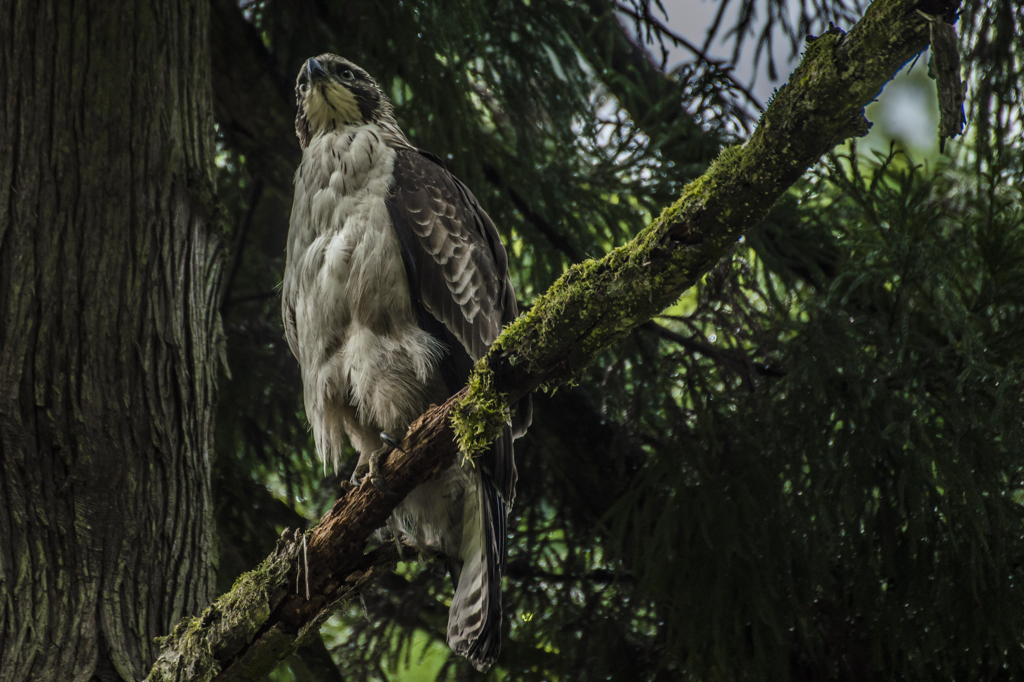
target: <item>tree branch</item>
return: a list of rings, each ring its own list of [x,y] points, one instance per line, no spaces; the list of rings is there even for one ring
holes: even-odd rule
[[[749,104],[756,109],[759,113],[763,113],[764,109],[760,99],[756,97],[750,89],[732,75],[733,66],[725,60],[711,58],[707,53],[706,49],[693,44],[680,34],[673,31],[651,13],[649,6],[645,6],[642,14],[620,2],[613,2],[616,10],[631,17],[636,21],[645,23],[654,28],[657,32],[670,40],[674,46],[682,47],[691,53],[703,63],[729,81],[733,87],[745,96]]]
[[[405,452],[392,452],[381,469],[394,496],[386,495],[366,483],[341,498],[308,537],[308,561],[303,561],[301,537],[288,539],[258,568],[243,577],[199,617],[182,623],[165,641],[163,653],[150,674],[149,680],[243,680],[268,671],[320,625],[336,604],[381,570],[373,567],[394,559],[394,549],[388,546],[363,554],[371,533],[384,523],[401,497],[451,464],[456,456],[455,430],[466,452],[486,445],[506,423],[500,406],[511,404],[540,385],[555,386],[573,377],[600,351],[672,303],[733,248],[738,235],[761,222],[777,199],[821,156],[848,138],[868,132],[863,109],[910,58],[928,46],[928,23],[913,10],[913,0],[876,0],[849,34],[833,31],[810,42],[802,63],[769,107],[752,138],[744,145],[727,149],[703,176],[686,187],[681,198],[632,241],[601,258],[575,265],[523,316],[510,326],[476,367],[468,387],[441,406],[435,406],[412,425],[402,444]],[[302,566],[302,589],[296,589],[298,567]],[[310,597],[306,599],[304,583],[308,571]]]
[[[928,45],[928,23],[915,13],[909,0],[876,0],[849,34],[836,30],[810,41],[804,60],[770,105],[749,142],[725,150],[704,175],[684,188],[682,197],[633,240],[600,259],[573,265],[531,308],[502,334],[473,376],[489,376],[487,381],[471,380],[473,404],[488,404],[487,384],[511,403],[541,385],[556,386],[578,374],[597,353],[671,304],[732,249],[741,232],[760,223],[777,199],[820,157],[849,137],[865,135],[869,127],[863,109],[906,62]],[[475,441],[477,449],[501,428],[496,418],[484,428],[478,419],[458,426],[461,438]]]
[[[183,620],[163,643],[163,652],[146,679],[154,682],[158,680],[248,680],[260,677],[304,643],[304,637],[313,635],[338,604],[364,584],[390,568],[398,556],[396,547],[389,543],[364,555],[370,535],[385,523],[395,506],[415,487],[449,467],[454,459],[453,434],[444,417],[461,393],[442,406],[434,408],[412,424],[402,444],[407,453],[393,451],[382,468],[392,494],[381,492],[367,481],[360,487],[349,490],[305,537],[299,532],[284,535],[274,553],[254,570],[240,577],[230,592],[222,596],[196,618]]]
[[[776,377],[782,377],[787,374],[786,370],[763,363],[757,363],[744,355],[731,353],[707,343],[690,338],[666,328],[651,320],[641,324],[640,328],[652,332],[661,338],[674,342],[688,350],[700,353],[711,359],[741,370],[752,370],[763,376]]]
[[[585,4],[594,20],[591,30],[595,37],[595,43],[604,47],[594,66],[609,70],[601,78],[632,119],[649,137],[656,138],[659,131],[672,131],[676,136],[690,138],[691,144],[663,149],[666,157],[683,166],[707,162],[717,150],[721,142],[718,136],[707,133],[684,108],[684,87],[659,69],[649,58],[646,49],[632,40],[628,31],[615,15],[616,4],[607,0],[586,0]],[[670,97],[678,98],[678,102],[668,107],[663,102]]]
[[[486,180],[507,193],[514,206],[521,212],[528,222],[534,226],[551,244],[565,255],[570,262],[576,262],[582,259],[580,254],[565,237],[540,214],[512,187],[505,182],[497,168],[484,159],[483,166],[483,173]]]

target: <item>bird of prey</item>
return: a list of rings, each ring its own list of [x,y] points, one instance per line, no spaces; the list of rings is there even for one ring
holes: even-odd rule
[[[495,226],[468,188],[445,169],[438,157],[414,147],[396,123],[390,101],[366,71],[346,59],[326,53],[305,62],[298,75],[296,131],[304,155],[294,178],[295,191],[288,236],[282,310],[288,343],[301,368],[305,406],[320,458],[337,466],[346,435],[359,454],[357,475],[386,450],[382,435],[401,439],[410,423],[433,403],[440,404],[464,386],[471,368],[518,312],[506,255]],[[506,519],[514,498],[516,477],[512,445],[530,423],[529,399],[516,405],[509,424],[491,449],[473,462],[458,461],[440,476],[416,488],[396,509],[389,521],[390,530],[422,551],[444,556],[456,586],[448,621],[448,645],[482,671],[494,663],[500,644],[501,580],[506,558]]]

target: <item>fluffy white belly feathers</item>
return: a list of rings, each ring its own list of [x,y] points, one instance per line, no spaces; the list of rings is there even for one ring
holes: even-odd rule
[[[361,453],[380,448],[379,432],[386,431],[400,438],[409,424],[430,404],[446,397],[435,367],[444,350],[434,337],[420,329],[411,306],[409,287],[398,240],[391,227],[386,204],[391,188],[395,151],[385,144],[376,125],[357,126],[347,126],[314,137],[305,151],[296,175],[291,225],[306,224],[313,229],[292,232],[288,249],[288,268],[304,276],[286,283],[285,299],[295,301],[294,324],[289,327],[288,341],[302,368],[306,413],[315,434],[320,455],[337,465],[342,452],[345,429]]]

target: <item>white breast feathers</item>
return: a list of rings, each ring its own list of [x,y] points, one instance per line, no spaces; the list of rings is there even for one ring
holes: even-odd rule
[[[313,428],[320,458],[337,462],[342,450],[341,431],[347,431],[358,449],[363,450],[361,435],[371,440],[382,430],[401,436],[411,420],[425,409],[438,381],[435,369],[442,350],[438,342],[418,327],[413,311],[399,243],[391,225],[386,203],[391,187],[395,152],[385,144],[375,125],[343,128],[316,136],[305,150],[295,177],[295,193],[290,225],[284,299],[288,340],[302,368],[306,414]]]

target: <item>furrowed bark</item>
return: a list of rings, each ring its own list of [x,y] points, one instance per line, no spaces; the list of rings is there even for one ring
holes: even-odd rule
[[[198,0],[87,0],[77,3],[15,0],[4,4],[0,33],[0,472],[0,681],[138,680],[147,673],[159,651],[152,640],[206,605],[213,595],[213,538],[209,462],[220,329],[216,300],[221,255],[212,179],[214,147],[206,3]]]
[[[574,266],[522,317],[509,327],[477,367],[466,390],[420,417],[401,445],[409,454],[393,452],[383,467],[388,485],[400,496],[448,465],[456,455],[454,431],[466,451],[488,444],[504,423],[503,407],[540,386],[554,387],[571,379],[600,351],[672,303],[732,249],[738,236],[761,221],[778,198],[820,157],[848,138],[868,131],[863,109],[910,58],[928,46],[928,23],[914,11],[912,0],[876,0],[849,34],[831,32],[810,42],[804,60],[771,104],[751,139],[744,146],[727,149],[703,176],[685,188],[682,197],[631,242],[601,258]],[[400,497],[387,496],[366,484],[341,499],[310,536],[308,552],[311,599],[296,590],[297,549],[271,558],[260,569],[249,574],[203,618],[182,626],[168,642],[150,680],[245,679],[270,667],[326,615],[333,602],[362,579],[373,556],[362,554],[371,531],[384,522]],[[220,634],[204,624],[204,619],[236,622],[244,625]],[[206,657],[201,669],[192,657],[198,652]]]

